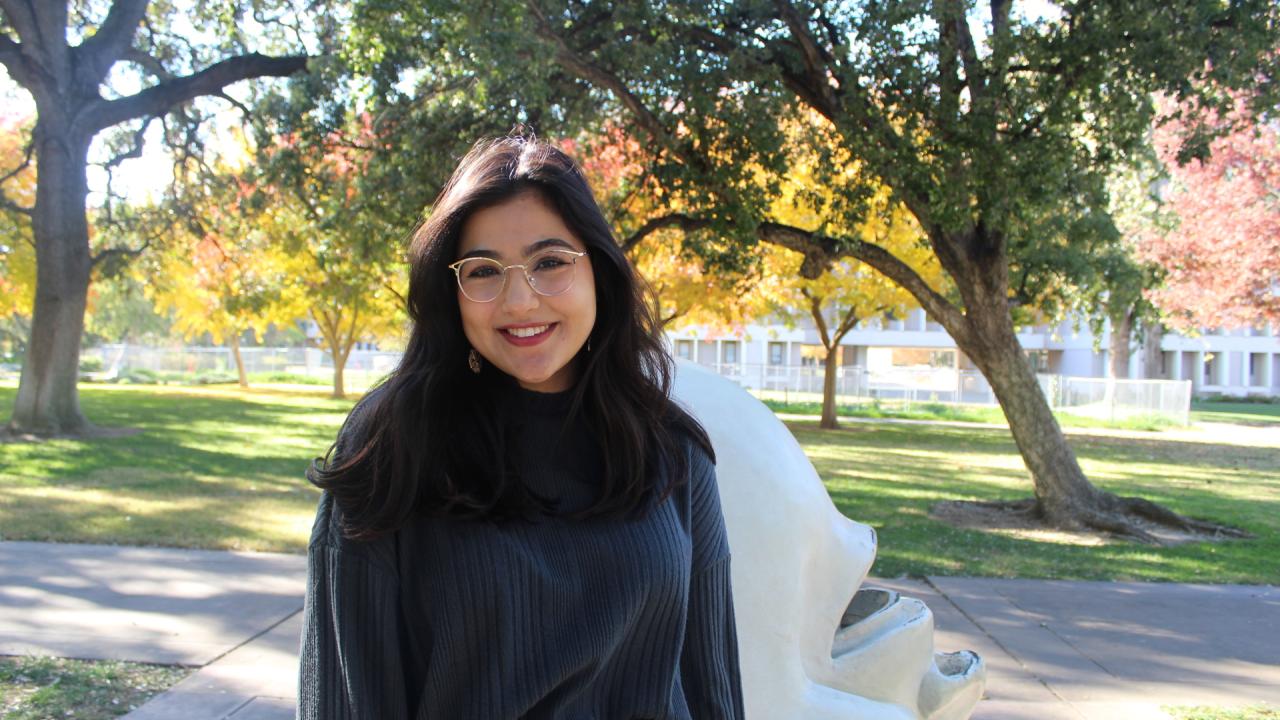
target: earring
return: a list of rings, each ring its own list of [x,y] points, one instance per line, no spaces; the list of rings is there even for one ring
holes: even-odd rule
[[[476,350],[473,348],[468,352],[467,362],[469,369],[475,374],[480,374],[482,365],[480,357]]]
[[[591,339],[589,336],[586,347],[587,352],[591,352]]]

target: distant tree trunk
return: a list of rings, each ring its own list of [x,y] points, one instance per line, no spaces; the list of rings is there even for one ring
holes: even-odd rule
[[[40,434],[79,434],[93,429],[80,409],[77,390],[79,357],[92,263],[85,205],[88,192],[86,174],[89,138],[44,119],[53,113],[42,112],[35,129],[38,184],[32,222],[37,264],[35,297],[30,336],[26,349],[10,430]]]
[[[360,334],[359,318],[360,314],[358,308],[352,310],[349,322],[344,330],[342,323],[343,319],[339,310],[330,311],[326,309],[317,310],[313,308],[310,313],[319,327],[334,364],[333,387],[332,397],[336,399],[345,399],[345,366],[351,351]]]
[[[826,354],[824,373],[823,402],[820,427],[826,429],[834,429],[838,427],[836,400],[836,382],[839,366],[839,350],[841,340],[857,322],[858,315],[856,307],[848,309],[835,329],[834,333],[830,332],[822,310],[823,298],[812,294],[808,289],[802,289],[802,293],[809,302],[810,313],[819,332],[819,336]]]
[[[838,425],[836,403],[836,383],[838,367],[839,345],[835,344],[825,349],[826,353],[823,390],[823,402],[820,423],[820,427],[827,429],[835,429]]]
[[[1161,346],[1163,335],[1163,327],[1157,320],[1150,320],[1142,324],[1142,377],[1150,379],[1163,378],[1165,374],[1162,370],[1163,351]],[[1169,377],[1175,380],[1180,378]]]
[[[1135,314],[1135,306],[1131,304],[1129,306],[1115,309],[1109,315],[1111,321],[1110,340],[1109,348],[1110,352],[1109,377],[1116,379],[1128,379],[1131,354],[1133,329]]]
[[[233,331],[230,335],[230,343],[233,356],[238,372],[239,384],[241,388],[249,388],[247,375],[240,348],[240,339],[239,334]]]

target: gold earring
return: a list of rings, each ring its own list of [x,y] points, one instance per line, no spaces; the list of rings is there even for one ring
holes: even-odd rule
[[[479,374],[481,371],[481,360],[479,355],[476,350],[473,348],[469,351],[467,361],[469,369],[475,374]]]

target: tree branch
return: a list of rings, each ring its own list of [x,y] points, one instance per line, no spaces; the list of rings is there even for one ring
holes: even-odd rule
[[[103,167],[109,170],[119,165],[126,159],[134,159],[141,158],[145,140],[144,139],[146,131],[155,117],[147,117],[137,131],[133,134],[130,149],[114,156],[105,163]]]
[[[148,71],[158,79],[164,81],[170,80],[174,77],[163,65],[160,61],[151,55],[139,49],[131,47],[125,50],[122,54],[120,59],[131,62]]]
[[[620,245],[624,253],[628,253],[646,237],[656,231],[668,227],[678,227],[685,232],[690,232],[708,226],[710,222],[704,219],[692,217],[681,213],[673,213],[648,220],[640,229],[626,238]]]
[[[567,69],[584,79],[614,94],[635,116],[639,125],[647,131],[653,140],[674,151],[674,143],[671,134],[661,121],[619,78],[583,57],[572,49],[561,36],[555,33],[536,0],[528,0],[527,5],[535,20],[536,34],[554,45],[558,62]]]
[[[821,310],[821,299],[813,295],[808,288],[801,288],[801,293],[809,302],[809,308],[811,316],[819,332],[819,336],[823,346],[829,353],[833,346],[830,334],[829,335],[826,322]]]
[[[273,57],[252,53],[223,60],[199,72],[165,81],[132,95],[110,101],[101,100],[88,104],[78,119],[89,126],[88,130],[93,133],[127,120],[149,115],[159,115],[178,105],[200,96],[220,93],[226,86],[242,80],[266,76],[287,76],[306,68],[308,56]]]
[[[79,82],[86,87],[97,87],[106,76],[113,64],[130,48],[134,36],[145,14],[150,0],[114,0],[106,18],[96,32],[71,51]]]
[[[835,95],[835,90],[828,78],[832,56],[825,49],[820,47],[810,32],[804,19],[789,0],[774,0],[782,18],[787,25],[800,49],[805,65],[805,74],[809,80],[810,88],[821,100],[824,105],[834,108],[840,104]]]
[[[141,246],[134,248],[126,248],[118,247],[105,249],[91,257],[91,268],[97,267],[100,263],[110,257],[116,256],[133,258],[138,256],[151,246],[153,237],[148,237]]]
[[[912,268],[882,247],[859,239],[840,240],[778,223],[766,222],[758,226],[757,233],[761,240],[804,254],[806,259],[801,271],[805,277],[816,278],[820,272],[809,274],[817,266],[823,269],[839,257],[849,257],[864,262],[912,294],[926,311],[944,325],[957,341],[962,341],[956,334],[965,334],[966,329],[963,313],[937,292]]]

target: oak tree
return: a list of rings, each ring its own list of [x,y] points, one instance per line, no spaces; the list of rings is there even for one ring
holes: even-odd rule
[[[141,252],[146,244],[90,249],[87,167],[91,144],[103,137],[113,156],[104,163],[109,168],[140,151],[147,127],[157,121],[167,124],[176,117],[195,119],[189,104],[200,96],[226,96],[228,86],[252,78],[289,75],[305,68],[305,55],[268,56],[254,50],[249,24],[262,34],[279,27],[280,4],[207,2],[173,3],[160,0],[113,0],[109,2],[0,0],[0,61],[10,77],[30,95],[37,109],[29,158],[38,171],[35,199],[28,205],[5,194],[0,200],[10,209],[30,217],[36,257],[36,284],[30,337],[9,430],[14,432],[79,434],[93,430],[80,409],[76,385],[79,354],[91,274],[97,265]],[[184,127],[187,141],[198,135],[197,122],[174,122],[173,128]],[[130,76],[138,87],[115,88],[121,74]],[[262,41],[284,47],[287,41],[277,34],[278,42]]]

